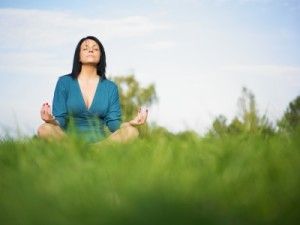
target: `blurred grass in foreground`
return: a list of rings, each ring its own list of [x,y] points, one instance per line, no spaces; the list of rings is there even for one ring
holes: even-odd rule
[[[194,136],[153,134],[151,138],[140,139],[130,144],[104,144],[96,149],[80,141],[68,140],[61,142],[49,142],[33,139],[18,141],[3,140],[0,144],[0,224],[6,225],[21,224],[36,225],[59,224],[131,224],[149,224],[153,225],[166,224],[206,224],[297,224],[300,220],[300,178],[300,137],[299,132],[291,136],[276,135],[269,137],[250,135],[229,136],[222,138],[198,138]]]

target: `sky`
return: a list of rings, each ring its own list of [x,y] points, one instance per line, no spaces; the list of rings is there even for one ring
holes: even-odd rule
[[[191,129],[203,135],[209,128],[214,118],[222,113],[230,121],[238,112],[237,101],[242,92],[242,87],[246,87],[254,93],[260,115],[266,115],[274,123],[282,116],[289,103],[300,94],[300,0],[197,0],[101,1],[92,0],[82,1],[60,1],[0,0],[0,7],[0,121],[0,135],[34,135],[38,126],[43,123],[40,117],[40,109],[43,102],[52,103],[54,88],[59,76],[70,73],[72,69],[72,62],[75,48],[80,39],[89,35],[97,36],[105,48],[107,60],[107,77],[111,79],[116,76],[133,74],[143,87],[154,83],[159,100],[155,105],[149,106],[148,121],[165,127],[174,133]]]

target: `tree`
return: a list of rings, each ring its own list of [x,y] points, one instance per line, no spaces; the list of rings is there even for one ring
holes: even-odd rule
[[[300,126],[300,96],[297,96],[293,101],[289,103],[289,105],[286,110],[282,118],[278,122],[277,124],[280,130],[281,131],[285,131],[289,132],[294,130],[298,127]]]
[[[253,132],[257,131],[259,124],[259,118],[258,113],[256,107],[256,103],[254,94],[249,90],[245,87],[242,88],[242,93],[238,100],[238,104],[239,116],[241,118],[241,122],[245,131]]]
[[[111,79],[118,85],[119,89],[120,100],[121,104],[122,116],[123,121],[127,121],[131,119],[136,115],[138,107],[142,106],[146,106],[148,107],[155,102],[159,101],[158,100],[156,93],[154,84],[151,84],[146,87],[142,88],[139,83],[135,78],[133,74],[126,76],[117,76]]]
[[[234,118],[231,122],[228,127],[228,132],[232,134],[238,134],[243,132],[244,130],[244,124],[236,117],[234,117]]]
[[[221,137],[227,134],[228,132],[228,127],[226,122],[227,120],[225,116],[223,115],[219,115],[219,116],[215,118],[212,124],[212,128],[209,131],[209,135],[217,137]]]
[[[158,102],[158,98],[156,92],[154,84],[150,84],[145,87],[141,87],[140,83],[136,80],[134,74],[131,74],[127,76],[116,76],[111,79],[118,85],[119,91],[120,101],[122,113],[122,121],[128,121],[132,119],[137,115],[137,111],[139,107],[144,106],[149,107],[154,103]],[[146,124],[138,128],[142,137],[149,133],[149,129],[148,124]]]
[[[210,135],[217,136],[221,137],[227,134],[251,133],[269,134],[268,135],[275,133],[271,123],[268,119],[266,115],[260,116],[258,112],[254,94],[249,90],[243,86],[241,95],[238,100],[238,115],[227,125],[226,121],[226,117],[222,115],[218,116],[212,123],[212,127],[209,132]]]

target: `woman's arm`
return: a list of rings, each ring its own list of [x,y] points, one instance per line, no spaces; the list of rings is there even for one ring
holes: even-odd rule
[[[112,88],[112,91],[110,97],[109,107],[108,112],[104,119],[106,125],[109,129],[112,133],[113,132],[120,128],[121,124],[121,112],[120,101],[119,96],[118,89],[117,85],[114,84]]]
[[[58,124],[60,127],[65,128],[67,124],[66,125],[67,115],[67,88],[66,90],[67,83],[66,85],[67,80],[66,77],[63,76],[58,79],[58,80],[55,88],[53,100],[53,118],[51,118],[50,122]],[[51,111],[50,109],[50,113],[51,115]]]
[[[104,119],[106,124],[111,132],[115,131],[121,127],[130,126],[138,126],[143,124],[146,122],[148,114],[148,109],[144,108],[140,108],[138,109],[138,113],[136,117],[128,122],[125,122],[121,124],[121,112],[119,96],[118,89],[116,85],[115,85],[113,89],[112,94],[110,98],[111,99],[109,108],[107,116]]]

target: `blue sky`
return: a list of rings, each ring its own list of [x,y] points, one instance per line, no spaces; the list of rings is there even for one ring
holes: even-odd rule
[[[237,114],[237,100],[244,85],[256,95],[259,112],[268,116],[273,121],[281,117],[289,102],[300,94],[300,0],[194,0],[110,1],[11,1],[1,0],[0,5],[0,99],[1,113],[0,126],[14,130],[18,126],[24,134],[33,134],[41,121],[39,114],[41,104],[45,101],[52,102],[54,87],[58,77],[71,71],[72,59],[76,44],[84,36],[93,35],[99,38],[105,47],[107,58],[107,75],[111,77],[128,74],[133,72],[138,80],[144,85],[155,83],[160,102],[150,108],[149,121],[157,123],[175,132],[187,129],[193,129],[201,133],[206,131],[214,117],[223,113],[229,120]]]

